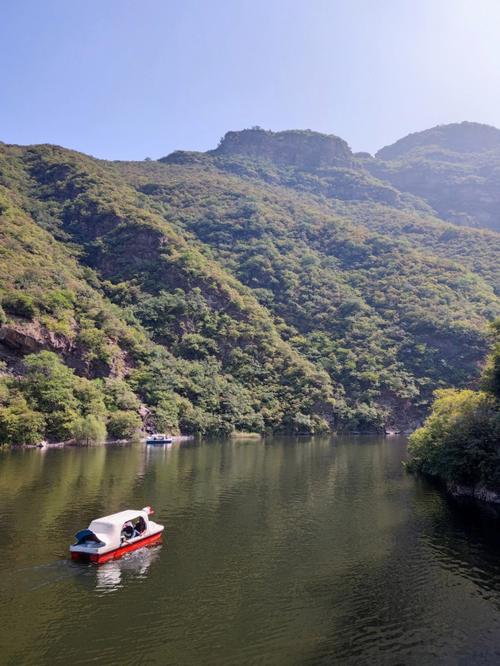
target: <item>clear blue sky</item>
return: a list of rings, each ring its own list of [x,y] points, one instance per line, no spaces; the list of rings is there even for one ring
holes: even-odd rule
[[[127,159],[157,158],[179,148],[205,150],[215,146],[225,131],[260,125],[267,129],[308,128],[343,136],[355,150],[374,150],[412,131],[464,119],[500,125],[500,0],[25,0],[0,0],[0,140],[11,143],[56,143],[101,157]]]

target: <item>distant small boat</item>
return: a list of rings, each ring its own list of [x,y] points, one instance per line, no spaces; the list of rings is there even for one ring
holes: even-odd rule
[[[154,512],[149,506],[139,510],[127,510],[96,519],[91,522],[88,528],[80,531],[75,536],[76,542],[70,546],[71,559],[81,559],[97,563],[103,563],[120,557],[126,553],[159,541],[165,527],[149,519]]]
[[[148,435],[146,439],[146,443],[151,445],[158,444],[167,444],[173,442],[173,437],[169,436],[164,433],[153,433],[155,434]]]

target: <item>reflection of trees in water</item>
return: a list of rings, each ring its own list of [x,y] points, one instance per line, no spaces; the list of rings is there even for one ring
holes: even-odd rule
[[[0,491],[2,523],[7,526],[0,536],[0,545],[6,545],[6,539],[17,546],[12,556],[21,562],[30,554],[33,537],[37,539],[37,554],[44,561],[65,553],[74,533],[89,523],[91,519],[127,507],[131,501],[138,470],[143,461],[142,450],[131,447],[124,450],[112,447],[99,446],[87,448],[50,449],[42,453],[39,449],[12,453],[2,460],[2,478]]]
[[[1,467],[0,480],[0,496],[3,505],[17,496],[22,492],[34,485],[40,477],[44,464],[44,455],[39,455],[44,449],[23,449],[19,450],[6,450],[0,451],[0,463]]]
[[[192,448],[189,456],[169,459],[178,471],[176,492],[180,494],[181,516],[170,515],[168,523],[176,537],[169,549],[170,557],[174,558],[177,575],[172,594],[184,594],[193,614],[192,620],[209,646],[215,639],[202,631],[207,616],[218,614],[220,624],[233,627],[224,637],[225,650],[230,654],[238,652],[239,628],[244,627],[245,641],[258,646],[269,637],[280,635],[285,622],[292,654],[309,647],[331,616],[331,597],[340,598],[347,593],[354,574],[359,577],[371,566],[387,558],[387,537],[406,517],[406,510],[395,510],[395,496],[412,481],[402,477],[401,462],[402,447],[360,437],[357,441],[315,440],[274,440],[267,444],[226,443],[221,446]],[[195,564],[191,558],[182,559],[182,553],[198,549],[203,542],[203,554]],[[165,470],[158,466],[164,493],[172,492]],[[177,581],[190,580],[189,589],[177,589]],[[223,649],[213,643],[214,655]],[[214,598],[213,585],[218,586],[218,596]],[[286,649],[281,657],[286,662]]]
[[[341,578],[327,576],[310,590],[313,596],[323,598],[325,617],[329,617],[329,625],[313,647],[305,652],[304,664],[330,664],[333,657],[345,664],[399,663],[411,664],[440,663],[461,658],[467,663],[498,663],[500,617],[496,613],[500,608],[500,564],[498,557],[500,542],[498,517],[470,505],[465,509],[426,481],[407,476],[413,485],[401,500],[406,516],[389,539],[392,546],[384,559],[356,558]]]
[[[314,491],[307,478],[309,473],[307,468],[316,463],[322,451],[329,462],[319,472],[326,480],[335,468],[331,463],[332,440],[312,441],[298,440],[290,441],[285,445],[277,439],[269,443],[219,442],[176,447],[165,451],[158,450],[148,454],[148,469],[147,474],[159,495],[157,507],[174,507],[177,512],[203,511],[207,509],[212,513],[217,506],[238,501],[238,495],[246,495],[243,509],[246,514],[250,513],[251,503],[265,510],[267,502],[279,496],[284,504],[300,495],[310,503],[314,502]],[[268,512],[272,520],[275,505]],[[256,488],[257,493],[249,492],[250,488]]]
[[[331,663],[333,653],[340,663],[362,663],[368,656],[373,663],[398,663],[390,658],[398,653],[401,662],[412,663],[411,654],[424,654],[423,639],[439,650],[457,612],[455,592],[465,578],[473,591],[478,587],[459,567],[485,569],[484,551],[496,550],[495,543],[478,541],[477,552],[466,552],[472,536],[456,537],[463,519],[447,514],[449,507],[443,495],[401,471],[404,441],[362,437],[345,439],[276,439],[259,442],[211,442],[148,450],[144,447],[49,451],[35,464],[37,451],[30,452],[24,486],[16,479],[1,479],[0,486],[15,518],[14,534],[28,546],[22,554],[9,549],[8,566],[27,558],[54,559],[55,547],[65,556],[70,535],[91,518],[122,508],[151,504],[157,511],[155,518],[167,526],[162,549],[142,550],[100,567],[83,568],[72,584],[49,586],[29,598],[38,611],[25,618],[26,598],[13,599],[9,611],[14,632],[16,618],[22,617],[25,640],[34,650],[50,636],[54,655],[69,634],[74,649],[85,649],[90,636],[100,636],[104,630],[100,623],[111,617],[108,628],[134,655],[135,645],[127,644],[126,632],[140,615],[154,635],[164,635],[161,654],[151,654],[160,663],[201,663],[208,654],[213,662],[243,655],[250,662],[270,653],[274,664],[305,663]],[[21,456],[9,466],[9,476],[24,476]],[[36,546],[29,554],[35,526],[42,525]],[[467,615],[459,612],[456,626],[461,631]],[[78,624],[79,613],[89,614],[85,626]],[[126,587],[126,594],[105,594]],[[157,553],[157,567],[148,559]],[[65,638],[58,629],[65,626]]]
[[[495,592],[500,594],[500,513],[497,507],[484,505],[469,499],[454,499],[447,496],[442,492],[436,492],[436,504],[440,503],[441,509],[433,511],[429,517],[423,536],[437,559],[451,572],[465,576],[486,593]],[[493,597],[496,604],[500,610],[500,602]]]

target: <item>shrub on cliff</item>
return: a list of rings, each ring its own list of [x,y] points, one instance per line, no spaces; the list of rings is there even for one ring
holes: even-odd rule
[[[74,371],[66,366],[55,353],[45,351],[27,356],[24,362],[26,371],[24,377],[3,377],[0,386],[0,444],[34,444],[42,440],[57,441],[72,439],[85,443],[98,443],[104,441],[106,434],[105,422],[108,416],[108,410],[105,403],[104,386],[100,380],[89,380],[75,375]]]
[[[26,375],[18,382],[20,390],[32,406],[46,416],[46,427],[45,434],[48,439],[54,441],[69,439],[73,436],[75,425],[81,414],[80,406],[75,391],[78,379],[70,368],[64,365],[55,353],[43,351],[37,354],[31,354],[25,359]]]
[[[2,300],[2,304],[3,308],[7,313],[28,319],[32,319],[36,315],[37,311],[32,297],[26,294],[18,292],[14,292],[6,295]]]

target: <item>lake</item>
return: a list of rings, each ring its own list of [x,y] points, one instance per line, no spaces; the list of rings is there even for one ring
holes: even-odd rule
[[[401,464],[407,452],[404,438],[347,437],[343,438],[275,438],[262,442],[238,440],[183,443],[168,448],[139,445],[0,452],[0,664],[90,664],[215,665],[236,664],[295,665],[332,664],[498,664],[500,660],[500,522],[487,514],[459,506],[430,484],[405,473]],[[101,566],[68,561],[67,550],[75,532],[96,517],[126,508],[141,508],[150,503],[156,510],[155,520],[167,526],[163,543]]]

